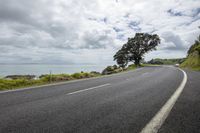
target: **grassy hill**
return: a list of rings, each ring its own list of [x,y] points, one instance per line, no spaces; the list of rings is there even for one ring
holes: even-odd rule
[[[198,40],[195,41],[195,44],[192,45],[188,51],[188,55],[186,59],[181,65],[181,67],[186,68],[192,69],[195,70],[199,70],[200,72],[200,35],[198,39]]]

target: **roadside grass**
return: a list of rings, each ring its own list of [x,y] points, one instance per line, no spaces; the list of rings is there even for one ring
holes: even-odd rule
[[[10,90],[20,88],[33,86],[42,85],[48,82],[43,82],[45,81],[38,79],[40,80],[35,80],[19,79],[12,79],[14,80],[6,79],[0,79],[0,90]]]
[[[80,79],[83,79],[102,76],[104,75],[97,72],[89,72],[91,73],[85,72],[79,72],[81,73],[67,74],[56,74],[48,75],[50,74],[42,75],[37,79],[28,79],[24,78],[8,79],[1,77],[0,80],[0,91],[6,90],[10,90],[23,88],[28,87],[33,87],[37,86],[50,84],[69,81]],[[133,70],[137,68],[133,63],[132,65],[130,65],[125,69],[123,70],[119,68],[111,69],[108,67],[110,71],[109,75],[110,74],[114,74],[127,71]],[[146,64],[145,66],[147,66]],[[143,67],[142,65],[141,67]],[[106,75],[108,75],[107,73]],[[23,77],[22,75],[21,77]]]
[[[200,71],[200,56],[198,52],[199,51],[196,51],[188,55],[187,59],[179,66],[182,68],[184,68],[193,70]]]
[[[137,68],[137,66],[133,64],[131,65],[129,65],[126,69],[126,71],[133,70]]]
[[[155,64],[141,64],[141,67],[152,66],[161,66],[163,65]]]
[[[5,90],[9,90],[21,88],[37,86],[42,85],[46,85],[46,84],[62,82],[74,80],[78,79],[82,79],[87,78],[101,76],[101,74],[95,73],[90,72],[92,73],[80,72],[82,73],[75,73],[70,75],[68,74],[58,74],[46,75],[42,75],[38,78],[40,79],[26,79],[22,78],[16,79],[10,79],[0,78],[0,91]]]
[[[198,67],[179,67],[182,68],[190,70],[199,71],[200,71],[200,66]]]

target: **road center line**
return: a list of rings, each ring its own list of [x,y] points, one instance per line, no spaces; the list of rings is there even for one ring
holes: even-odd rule
[[[110,85],[110,83],[106,83],[108,84],[105,84],[93,87],[81,90],[69,93],[66,95],[70,95],[82,92],[95,89],[99,88]]]
[[[184,76],[184,77],[181,83],[177,89],[170,98],[164,105],[151,120],[142,130],[140,133],[157,133],[158,131],[161,127],[165,120],[168,116],[175,103],[179,97],[183,90],[187,81],[187,75],[182,69],[178,69],[183,72]]]

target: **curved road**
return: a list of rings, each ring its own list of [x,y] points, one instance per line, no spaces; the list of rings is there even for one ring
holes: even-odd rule
[[[164,67],[148,67],[140,68],[136,70],[112,75],[104,77],[66,83],[57,85],[40,87],[38,88],[7,92],[0,92],[0,133],[139,133],[152,119],[171,97],[180,85],[184,77],[183,72],[174,67]],[[173,107],[165,121],[157,132],[164,133],[196,133],[200,131],[200,114],[199,116],[200,108],[200,72],[186,71],[188,79],[183,91]]]

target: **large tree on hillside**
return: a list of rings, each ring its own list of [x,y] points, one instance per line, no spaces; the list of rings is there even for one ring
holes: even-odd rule
[[[134,62],[136,66],[139,66],[143,56],[144,56],[145,53],[152,50],[156,50],[156,46],[160,43],[160,39],[158,35],[156,34],[150,35],[152,34],[144,33],[136,33],[134,38],[128,38],[128,42],[122,46],[122,47],[114,56],[114,60],[116,60],[118,64],[122,66],[122,62],[124,67],[125,64],[126,66],[128,62]],[[118,63],[120,60],[120,64]]]

